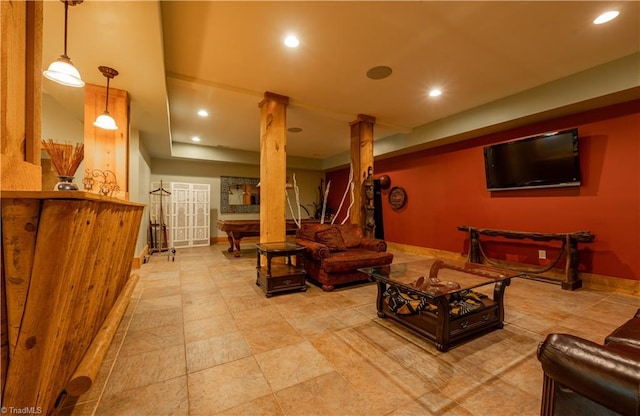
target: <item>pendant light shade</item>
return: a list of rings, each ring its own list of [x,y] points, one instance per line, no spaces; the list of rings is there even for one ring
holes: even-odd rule
[[[73,6],[82,3],[83,0],[61,0],[65,5],[64,47],[64,52],[57,60],[53,62],[43,74],[47,78],[62,85],[74,87],[83,87],[85,83],[81,78],[79,71],[74,66],[67,54],[67,31],[68,9],[69,5]]]
[[[104,114],[99,115],[94,123],[93,122],[94,126],[107,130],[117,130],[118,128],[115,121],[109,114],[106,110]]]
[[[118,71],[112,68],[101,66],[98,68],[107,79],[106,95],[105,110],[103,114],[99,115],[94,123],[93,122],[94,126],[107,130],[117,130],[118,128],[114,119],[110,115],[108,111],[109,89],[109,83],[110,79],[118,75]]]

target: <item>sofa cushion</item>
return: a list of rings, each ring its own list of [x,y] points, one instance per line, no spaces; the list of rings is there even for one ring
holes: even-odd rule
[[[333,253],[329,258],[323,259],[322,264],[322,268],[326,273],[354,271],[359,268],[381,266],[391,264],[393,258],[393,254],[388,252],[376,252],[357,248],[353,248],[346,251]]]
[[[325,245],[333,252],[338,251],[344,251],[348,247],[346,247],[341,234],[337,228],[333,227],[323,230],[316,232],[316,241]]]
[[[296,234],[297,238],[312,241],[316,241],[316,233],[319,231],[325,230],[332,227],[328,224],[312,223],[310,224],[302,224],[301,228],[297,230]]]
[[[347,248],[351,248],[360,246],[363,236],[363,232],[361,226],[357,224],[343,224],[338,226],[338,228],[342,236],[344,243]]]

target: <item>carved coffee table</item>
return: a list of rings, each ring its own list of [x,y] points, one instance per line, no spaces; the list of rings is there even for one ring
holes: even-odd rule
[[[378,284],[377,305],[378,317],[389,318],[434,342],[437,349],[446,352],[452,345],[469,338],[503,327],[504,311],[504,293],[512,278],[523,274],[470,263],[457,265],[446,263],[440,260],[427,260],[415,262],[400,263],[383,266],[358,269]],[[495,285],[492,298],[473,289],[491,284]]]

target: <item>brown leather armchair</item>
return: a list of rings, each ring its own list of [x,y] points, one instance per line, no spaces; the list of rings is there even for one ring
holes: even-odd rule
[[[610,334],[602,345],[569,334],[551,334],[538,346],[538,358],[541,363],[544,373],[541,415],[573,416],[598,415],[640,415],[640,308],[635,316]]]

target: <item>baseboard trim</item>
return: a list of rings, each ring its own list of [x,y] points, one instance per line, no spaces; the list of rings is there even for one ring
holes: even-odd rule
[[[611,293],[615,293],[638,296],[640,295],[640,281],[590,273],[579,273],[583,283],[582,288]],[[387,242],[388,249],[402,251],[409,253],[459,261],[467,261],[467,255],[436,249],[408,245],[396,243]],[[548,282],[553,283],[557,284],[557,282]]]
[[[139,256],[133,258],[132,266],[132,270],[135,269],[139,269],[144,262],[144,260],[147,256],[149,251],[148,244],[145,244],[141,253]]]

